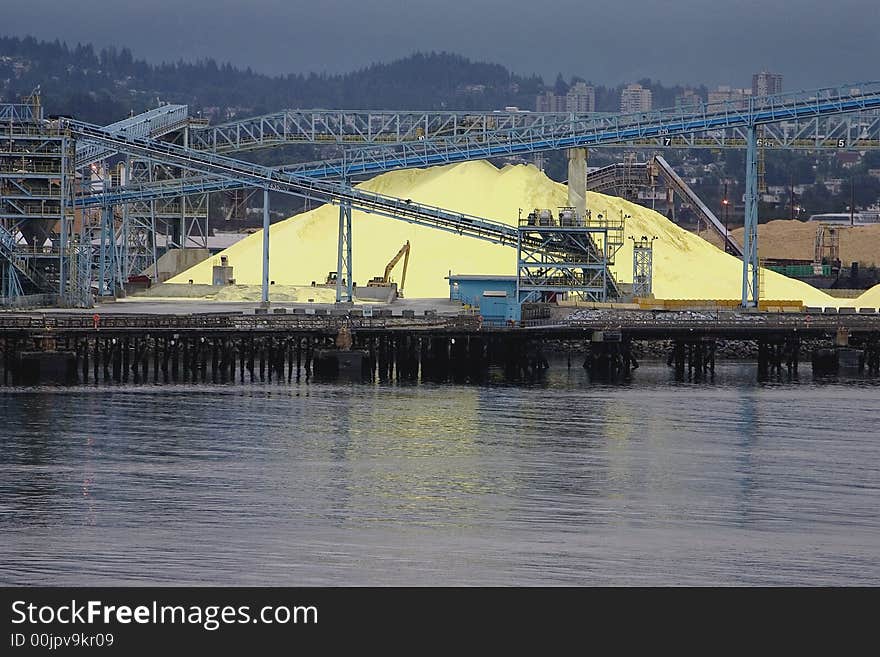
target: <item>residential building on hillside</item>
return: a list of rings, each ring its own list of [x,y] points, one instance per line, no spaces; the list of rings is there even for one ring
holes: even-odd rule
[[[724,103],[733,102],[737,108],[744,105],[747,98],[753,94],[751,89],[737,89],[726,85],[719,86],[714,90],[708,92],[707,110],[718,110]]]
[[[692,89],[685,89],[682,94],[676,96],[675,101],[675,107],[678,109],[692,108],[700,105],[704,100],[701,95]]]
[[[565,98],[565,111],[576,113],[590,113],[595,112],[595,88],[583,82],[576,82],[569,90]]]
[[[537,112],[569,112],[581,114],[595,112],[595,88],[583,82],[576,82],[564,96],[556,95],[550,90],[536,96],[535,108]]]
[[[650,111],[652,108],[652,92],[638,84],[630,84],[621,93],[620,109],[622,113],[636,113]]]
[[[536,103],[535,108],[536,112],[560,112],[559,105],[560,98],[564,101],[564,97],[557,96],[551,91],[547,91],[536,96]]]
[[[753,74],[752,83],[752,96],[764,96],[782,93],[782,75],[765,71]]]

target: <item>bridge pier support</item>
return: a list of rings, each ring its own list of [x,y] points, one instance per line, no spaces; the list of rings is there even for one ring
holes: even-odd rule
[[[864,339],[861,344],[864,354],[864,368],[867,374],[874,376],[880,374],[880,336],[873,334]]]
[[[579,217],[585,217],[586,213],[586,196],[587,148],[572,148],[567,150],[568,166],[568,205],[575,208]]]
[[[714,338],[701,338],[703,339],[678,340],[674,341],[673,346],[667,358],[667,365],[674,367],[676,381],[691,380],[695,382],[701,381],[708,377],[714,376],[715,368],[716,343]]]
[[[619,331],[594,331],[590,344],[588,353],[584,363],[584,367],[592,379],[599,380],[615,381],[629,376],[631,369],[639,366],[632,354],[630,339],[624,339]]]
[[[780,376],[784,368],[789,377],[797,375],[800,352],[800,340],[798,336],[790,336],[776,337],[758,341],[758,380],[765,380],[773,375]]]

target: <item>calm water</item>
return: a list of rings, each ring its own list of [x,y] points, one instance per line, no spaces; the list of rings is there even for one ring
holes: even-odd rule
[[[0,584],[717,584],[880,584],[880,384],[865,381],[811,382],[808,373],[796,384],[755,384],[753,365],[722,364],[713,384],[674,384],[665,365],[645,364],[627,386],[586,386],[582,370],[561,365],[542,386],[420,386],[318,384],[217,386],[115,387],[0,391]]]

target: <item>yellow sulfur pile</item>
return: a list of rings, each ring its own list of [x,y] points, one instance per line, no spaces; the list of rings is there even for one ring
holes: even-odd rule
[[[383,217],[353,212],[353,269],[355,282],[362,286],[372,277],[382,275],[385,266],[407,239],[411,243],[411,254],[405,289],[407,298],[448,297],[447,273],[515,275],[516,249]],[[552,181],[534,166],[520,165],[498,169],[488,162],[478,161],[420,170],[388,172],[358,186],[364,189],[515,225],[520,207],[526,212],[534,208],[557,208],[567,204],[566,186]],[[586,205],[595,213],[627,214],[626,236],[655,236],[653,281],[655,297],[671,299],[738,299],[741,295],[741,262],[651,210],[615,197],[589,192]],[[270,279],[281,285],[309,285],[313,281],[323,283],[328,273],[337,269],[338,207],[325,205],[273,225],[270,232]],[[808,306],[864,305],[857,299],[838,300],[804,283],[767,271],[764,275],[762,297],[768,299],[801,300]],[[262,278],[262,232],[252,235],[224,251],[234,269],[237,285],[260,285]],[[171,279],[168,283],[211,283],[213,257]],[[614,272],[619,281],[628,282],[632,280],[632,242],[628,238],[617,255]],[[876,298],[875,305],[880,303],[880,289],[862,296]],[[391,277],[397,281],[400,266]]]

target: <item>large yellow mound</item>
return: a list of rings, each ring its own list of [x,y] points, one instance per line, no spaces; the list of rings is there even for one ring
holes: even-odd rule
[[[515,275],[515,249],[382,217],[353,212],[353,269],[355,281],[363,286],[373,276],[381,275],[387,262],[407,239],[412,248],[405,290],[407,298],[448,296],[447,273]],[[388,172],[358,186],[363,189],[441,207],[515,225],[520,207],[526,212],[533,208],[556,208],[568,204],[566,187],[547,178],[539,169],[527,165],[507,166],[500,170],[488,162],[478,161],[427,169]],[[654,248],[654,291],[657,298],[682,299],[738,299],[741,295],[741,261],[678,226],[651,210],[615,197],[589,192],[586,205],[595,213],[627,214],[626,236],[657,236]],[[326,205],[272,225],[270,232],[270,278],[280,285],[307,285],[312,281],[323,282],[328,272],[336,269],[338,208]],[[259,231],[222,252],[229,258],[237,284],[260,285],[262,273],[262,235]],[[837,306],[841,302],[801,282],[767,271],[762,296],[768,299],[802,300],[806,305]],[[171,279],[169,283],[211,283],[213,257]],[[632,241],[626,238],[624,247],[618,252],[614,272],[619,281],[628,282],[632,277]]]

